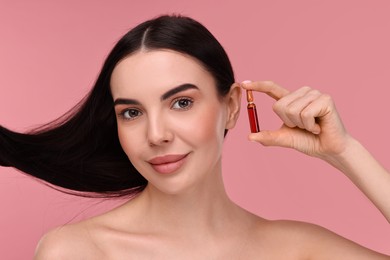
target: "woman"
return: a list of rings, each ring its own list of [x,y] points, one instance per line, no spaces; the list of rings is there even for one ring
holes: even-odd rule
[[[14,167],[50,183],[81,195],[98,196],[129,196],[133,198],[121,206],[99,216],[55,229],[43,237],[36,250],[36,259],[294,259],[390,259],[385,256],[362,247],[318,226],[292,221],[270,221],[254,215],[234,204],[227,196],[222,182],[221,157],[223,141],[228,130],[234,127],[240,111],[241,87],[266,93],[277,100],[274,109],[284,123],[278,131],[265,131],[249,135],[250,139],[264,144],[290,147],[325,160],[341,170],[365,193],[390,221],[390,176],[355,139],[347,134],[330,97],[306,86],[292,93],[272,82],[235,83],[233,72],[228,57],[220,44],[203,26],[190,18],[173,16],[163,16],[143,23],[133,29],[120,40],[109,55],[91,93],[73,111],[57,121],[27,134],[15,133],[4,128],[0,128],[0,165]]]

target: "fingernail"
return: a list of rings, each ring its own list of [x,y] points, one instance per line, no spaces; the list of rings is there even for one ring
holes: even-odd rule
[[[249,80],[245,80],[241,82],[243,83],[241,84],[247,84],[253,82]]]

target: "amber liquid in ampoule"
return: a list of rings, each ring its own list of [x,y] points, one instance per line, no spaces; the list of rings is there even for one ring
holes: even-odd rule
[[[256,133],[260,131],[257,113],[256,106],[253,101],[254,101],[253,95],[251,90],[248,90],[246,91],[248,104],[247,107],[248,115],[249,119],[250,127],[252,133]]]

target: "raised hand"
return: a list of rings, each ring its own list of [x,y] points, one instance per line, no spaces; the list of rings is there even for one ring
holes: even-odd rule
[[[271,81],[260,81],[258,82],[245,82],[241,84],[243,88],[265,93],[276,100],[273,106],[273,110],[281,119],[283,124],[280,129],[271,131],[267,130],[263,130],[258,133],[254,133],[249,136],[250,140],[256,141],[267,146],[279,146],[293,148],[306,154],[322,158],[339,154],[343,152],[349,137],[341,121],[333,101],[329,95],[320,93],[320,92],[309,87],[303,87],[293,92],[287,90]]]
[[[262,131],[258,133],[250,134],[249,138],[262,144],[268,146],[280,146],[293,148],[309,155],[318,157],[325,160],[343,172],[376,206],[383,214],[390,223],[390,174],[358,141],[348,135],[337,112],[334,104],[330,96],[319,92],[308,87],[304,87],[294,92],[290,92],[274,83],[269,81],[252,82],[241,84],[243,88],[265,93],[277,100],[273,106],[273,108],[276,114],[282,119],[283,123],[280,129],[273,131]]]

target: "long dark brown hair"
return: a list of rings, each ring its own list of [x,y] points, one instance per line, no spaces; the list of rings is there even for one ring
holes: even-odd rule
[[[131,163],[123,151],[119,142],[112,96],[110,90],[110,80],[112,72],[119,61],[142,48],[147,50],[168,49],[189,55],[197,59],[211,74],[215,79],[218,92],[220,96],[226,95],[234,81],[234,76],[230,61],[222,46],[208,30],[198,22],[188,17],[173,15],[169,16],[165,15],[142,23],[131,30],[120,39],[108,56],[98,77],[95,84],[89,94],[67,113],[58,119],[26,133],[18,133],[0,126],[0,166],[13,167],[27,174],[44,181],[50,185],[65,192],[82,196],[99,197],[108,197],[133,195],[143,190],[147,182]]]

